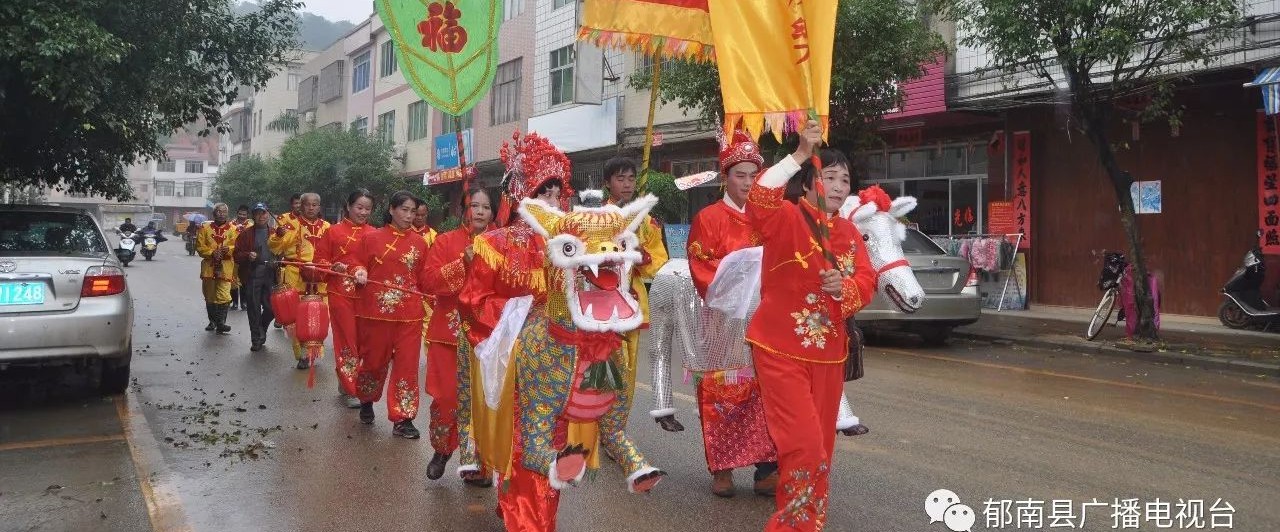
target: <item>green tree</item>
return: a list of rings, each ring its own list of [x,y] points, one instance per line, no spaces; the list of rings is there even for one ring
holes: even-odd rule
[[[1135,215],[1130,187],[1134,179],[1120,167],[1108,129],[1116,124],[1116,99],[1144,92],[1153,95],[1151,102],[1134,120],[1166,119],[1175,125],[1180,116],[1172,102],[1173,84],[1179,80],[1184,64],[1209,64],[1216,47],[1237,32],[1242,15],[1242,4],[1234,0],[933,0],[940,13],[970,31],[962,43],[987,49],[994,67],[1008,74],[1029,75],[1049,84],[1068,106],[1074,121],[1093,145],[1115,193],[1136,277],[1135,294],[1139,316],[1136,334],[1143,339],[1155,341],[1154,306],[1147,284],[1148,275],[1140,228]]]
[[[903,98],[894,80],[909,80],[924,74],[922,65],[945,54],[946,47],[940,36],[929,29],[911,3],[898,0],[842,0],[838,7],[832,72],[830,138],[832,145],[840,149],[849,150],[878,141],[876,133],[879,118],[886,112],[900,105]],[[713,64],[671,60],[663,66],[659,97],[663,103],[675,103],[683,110],[700,118],[707,126],[719,126],[723,110],[718,71]],[[631,87],[647,90],[651,79],[648,72],[640,71],[630,76]]]
[[[689,215],[688,211],[689,207],[688,195],[684,192],[677,189],[674,182],[675,176],[655,170],[650,170],[647,183],[647,192],[653,194],[659,199],[659,203],[653,209],[650,214],[655,218],[665,223],[687,223]]]
[[[269,161],[256,156],[251,156],[221,165],[210,198],[227,204],[233,209],[239,205],[253,205],[259,202],[264,202],[275,212],[282,212],[288,209],[282,201],[291,193],[276,189],[278,181],[275,177],[274,170]]]
[[[360,188],[367,188],[376,198],[373,222],[381,224],[389,195],[404,188],[422,197],[436,210],[443,204],[440,198],[417,181],[406,179],[393,172],[392,148],[376,138],[348,131],[325,128],[311,131],[293,136],[282,145],[279,157],[265,160],[252,157],[225,165],[220,171],[215,188],[215,197],[230,204],[266,202],[277,212],[283,211],[288,197],[295,193],[312,192],[320,194],[325,212],[338,213],[350,192]]]
[[[235,15],[229,0],[126,0],[21,0],[0,3],[0,182],[22,186],[36,185],[127,200],[132,195],[124,169],[138,160],[163,158],[165,149],[159,139],[182,126],[204,119],[208,128],[221,127],[220,106],[232,103],[238,85],[262,88],[294,49],[299,2],[292,0],[266,0],[255,13]]]

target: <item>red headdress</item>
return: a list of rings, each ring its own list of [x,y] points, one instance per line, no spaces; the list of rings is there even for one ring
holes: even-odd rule
[[[758,170],[763,169],[764,161],[758,144],[754,141],[743,131],[737,130],[730,141],[724,138],[723,132],[718,134],[721,147],[719,158],[721,171],[726,172],[735,165],[744,162],[749,162],[755,164]]]
[[[568,199],[574,195],[570,185],[571,167],[569,159],[547,139],[535,133],[530,133],[521,138],[518,130],[512,135],[512,143],[504,142],[500,152],[500,158],[506,168],[505,183],[505,192],[499,209],[497,222],[499,226],[505,226],[511,218],[516,204],[524,198],[532,197],[539,187],[551,180],[558,180],[560,184],[560,210],[568,210]]]

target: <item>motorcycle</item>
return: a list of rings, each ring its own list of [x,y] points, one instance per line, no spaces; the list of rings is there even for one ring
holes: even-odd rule
[[[1265,265],[1260,247],[1256,247],[1245,254],[1242,267],[1238,269],[1227,282],[1222,290],[1225,300],[1219,308],[1218,316],[1223,325],[1235,329],[1254,327],[1260,327],[1265,331],[1276,325],[1280,325],[1280,307],[1273,307],[1264,299],[1261,288],[1265,275]]]
[[[182,233],[182,238],[185,243],[185,248],[189,256],[194,256],[196,253],[195,242],[195,238],[189,233]]]
[[[127,267],[136,256],[137,241],[136,243],[137,232],[118,232],[120,239],[119,244],[114,251],[116,256],[123,266]]]
[[[146,261],[151,261],[156,253],[158,243],[166,240],[159,230],[149,231],[142,231],[143,242],[141,251]]]

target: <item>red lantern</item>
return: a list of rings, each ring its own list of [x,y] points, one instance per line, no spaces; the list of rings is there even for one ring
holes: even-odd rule
[[[297,314],[297,310],[300,300],[300,296],[296,289],[282,284],[277,287],[273,292],[271,296],[271,304],[275,317],[275,321],[283,325],[291,325],[296,322]]]
[[[295,324],[295,333],[297,341],[305,348],[310,364],[308,383],[309,388],[314,387],[315,362],[323,353],[323,345],[328,333],[330,323],[328,307],[323,296],[313,295],[302,296],[296,309],[297,315],[297,320]]]

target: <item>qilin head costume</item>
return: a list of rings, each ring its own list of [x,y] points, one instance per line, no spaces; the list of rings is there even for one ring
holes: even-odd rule
[[[587,469],[597,464],[601,442],[600,419],[618,408],[618,394],[625,390],[616,361],[622,355],[620,334],[634,330],[644,322],[641,306],[629,290],[632,271],[642,261],[636,230],[658,200],[650,194],[624,206],[603,205],[600,191],[583,192],[583,204],[569,211],[528,196],[520,201],[517,213],[534,234],[533,247],[541,251],[541,264],[520,265],[477,251],[478,260],[498,260],[504,277],[513,280],[538,278],[524,296],[509,298],[491,335],[476,345],[473,394],[475,436],[481,458],[509,491],[499,491],[502,512],[529,512],[532,517],[503,515],[506,521],[551,523],[554,529],[554,503],[536,502],[556,498],[543,492],[562,489],[582,479]],[[633,491],[648,491],[666,474],[646,465],[628,440],[622,453],[611,453],[619,462],[636,463],[628,472],[628,487]],[[517,148],[516,157],[503,157],[539,167],[540,160]]]

